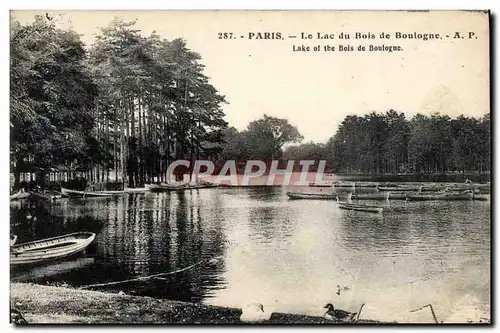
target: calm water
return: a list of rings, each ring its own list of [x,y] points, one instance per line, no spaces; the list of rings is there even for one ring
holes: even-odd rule
[[[121,284],[108,290],[122,290],[128,293],[226,306],[241,307],[250,302],[261,302],[267,310],[320,315],[324,313],[323,305],[330,302],[339,308],[355,311],[365,302],[364,313],[374,319],[401,320],[411,310],[431,303],[440,320],[447,320],[450,316],[470,307],[489,313],[490,298],[490,202],[417,202],[393,201],[381,204],[387,207],[382,215],[340,210],[334,201],[289,200],[283,188],[223,189],[219,188],[177,193],[130,194],[122,197],[79,200],[65,199],[51,206],[32,207],[27,203],[11,204],[11,232],[18,235],[18,243],[76,231],[91,231],[98,234],[87,255],[95,257],[94,264],[33,282],[62,281],[75,286],[121,280],[177,270],[207,259],[220,256],[220,260],[198,266],[167,278]]]

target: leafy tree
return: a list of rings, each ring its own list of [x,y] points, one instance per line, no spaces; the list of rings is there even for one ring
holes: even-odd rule
[[[248,159],[271,159],[281,157],[283,146],[288,143],[299,142],[303,138],[295,126],[291,125],[287,120],[264,115],[263,118],[257,120],[250,123],[245,131],[239,132],[234,128],[227,129],[225,133],[225,143],[223,151],[223,157],[227,159],[247,160]]]
[[[440,173],[457,170],[466,171],[489,171],[490,157],[490,131],[489,114],[482,119],[468,118],[461,116],[455,119],[437,114],[426,116],[419,114],[415,115],[410,121],[406,120],[404,114],[389,109],[385,114],[371,113],[363,117],[350,115],[345,118],[334,136],[330,139],[326,145],[329,157],[330,165],[336,172],[359,173],[392,173],[405,172],[428,173]]]
[[[282,148],[286,143],[300,142],[303,138],[296,127],[290,124],[287,120],[264,115],[263,118],[252,122],[248,126],[248,135],[252,145],[252,157],[265,158],[281,158]]]
[[[17,183],[19,179],[19,173],[23,168],[31,166],[30,170],[37,170],[42,176],[50,166],[82,164],[90,153],[89,147],[86,143],[91,137],[94,124],[93,116],[96,94],[96,89],[87,65],[84,46],[77,33],[70,30],[66,31],[55,28],[54,24],[41,16],[37,16],[32,24],[22,26],[17,22],[13,22],[11,32],[11,153]]]
[[[212,152],[204,149],[207,143],[221,143],[223,129],[227,126],[221,106],[226,101],[209,82],[209,78],[203,74],[203,65],[199,63],[201,56],[189,50],[184,40],[178,39],[171,41],[161,38],[154,33],[148,37],[142,37],[139,30],[134,29],[135,22],[126,22],[117,18],[112,21],[108,27],[103,28],[90,54],[100,89],[100,101],[104,106],[102,116],[105,122],[105,133],[111,133],[109,140],[112,144],[115,170],[122,169],[122,173],[129,175],[123,179],[130,184],[140,184],[151,181],[157,176],[162,180],[170,160],[181,158],[195,158]]]

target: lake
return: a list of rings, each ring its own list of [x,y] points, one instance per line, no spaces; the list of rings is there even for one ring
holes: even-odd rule
[[[92,231],[98,235],[86,254],[96,259],[92,264],[48,277],[27,279],[34,282],[65,283],[76,286],[123,280],[178,270],[206,260],[193,268],[163,278],[129,282],[100,289],[105,290],[231,307],[243,307],[246,303],[259,302],[269,311],[323,315],[325,303],[332,303],[335,307],[356,312],[364,302],[363,314],[374,319],[385,320],[412,321],[410,311],[431,303],[439,320],[468,320],[473,309],[490,319],[490,201],[424,202],[393,201],[378,203],[386,207],[383,214],[339,210],[335,201],[309,200],[288,200],[285,188],[262,188],[213,188],[174,193],[127,194],[121,197],[78,199],[63,199],[51,205],[31,205],[27,202],[11,203],[11,233],[18,234],[18,243],[78,231]],[[12,277],[23,271],[12,270]]]

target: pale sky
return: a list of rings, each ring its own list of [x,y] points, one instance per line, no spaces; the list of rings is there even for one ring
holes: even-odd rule
[[[211,82],[226,98],[230,104],[223,107],[230,125],[242,130],[252,121],[266,114],[287,119],[296,126],[307,141],[326,142],[335,132],[344,117],[349,114],[363,115],[372,111],[385,111],[391,108],[406,114],[408,118],[418,112],[426,114],[438,112],[452,116],[481,116],[489,111],[489,56],[488,15],[477,12],[427,12],[311,11],[307,12],[279,11],[269,12],[251,11],[49,11],[61,27],[71,27],[80,34],[87,45],[92,44],[99,27],[105,27],[115,15],[127,21],[139,18],[135,26],[147,36],[154,30],[161,36],[170,40],[180,37],[185,39],[189,48],[201,55],[206,75],[211,78]],[[338,52],[338,45],[400,45],[404,50],[399,52]],[[444,39],[423,41],[394,39],[396,31],[403,33],[439,33]],[[293,52],[293,45],[311,46],[336,45],[336,52]],[[249,32],[280,32],[285,40],[248,40]],[[11,14],[23,24],[32,21],[36,11],[15,11]],[[299,39],[302,32],[316,36],[318,32],[336,35],[334,40]],[[354,39],[355,32],[375,34],[376,39]],[[236,40],[218,39],[218,32],[233,32]],[[351,40],[338,39],[339,32],[350,33]],[[390,33],[393,37],[389,40],[378,39],[382,32]],[[465,39],[453,39],[455,32],[460,32]],[[468,39],[467,32],[474,32],[476,38]],[[288,35],[297,35],[297,39],[289,39]]]

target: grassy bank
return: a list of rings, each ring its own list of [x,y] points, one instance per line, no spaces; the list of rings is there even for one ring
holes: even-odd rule
[[[28,323],[39,324],[57,323],[72,324],[131,324],[135,323],[148,324],[241,324],[240,320],[241,310],[168,300],[163,300],[146,297],[124,295],[62,287],[47,286],[24,283],[11,283],[10,294],[11,304],[22,313]],[[266,323],[271,324],[332,324],[332,322],[319,317],[299,315],[274,313]]]

